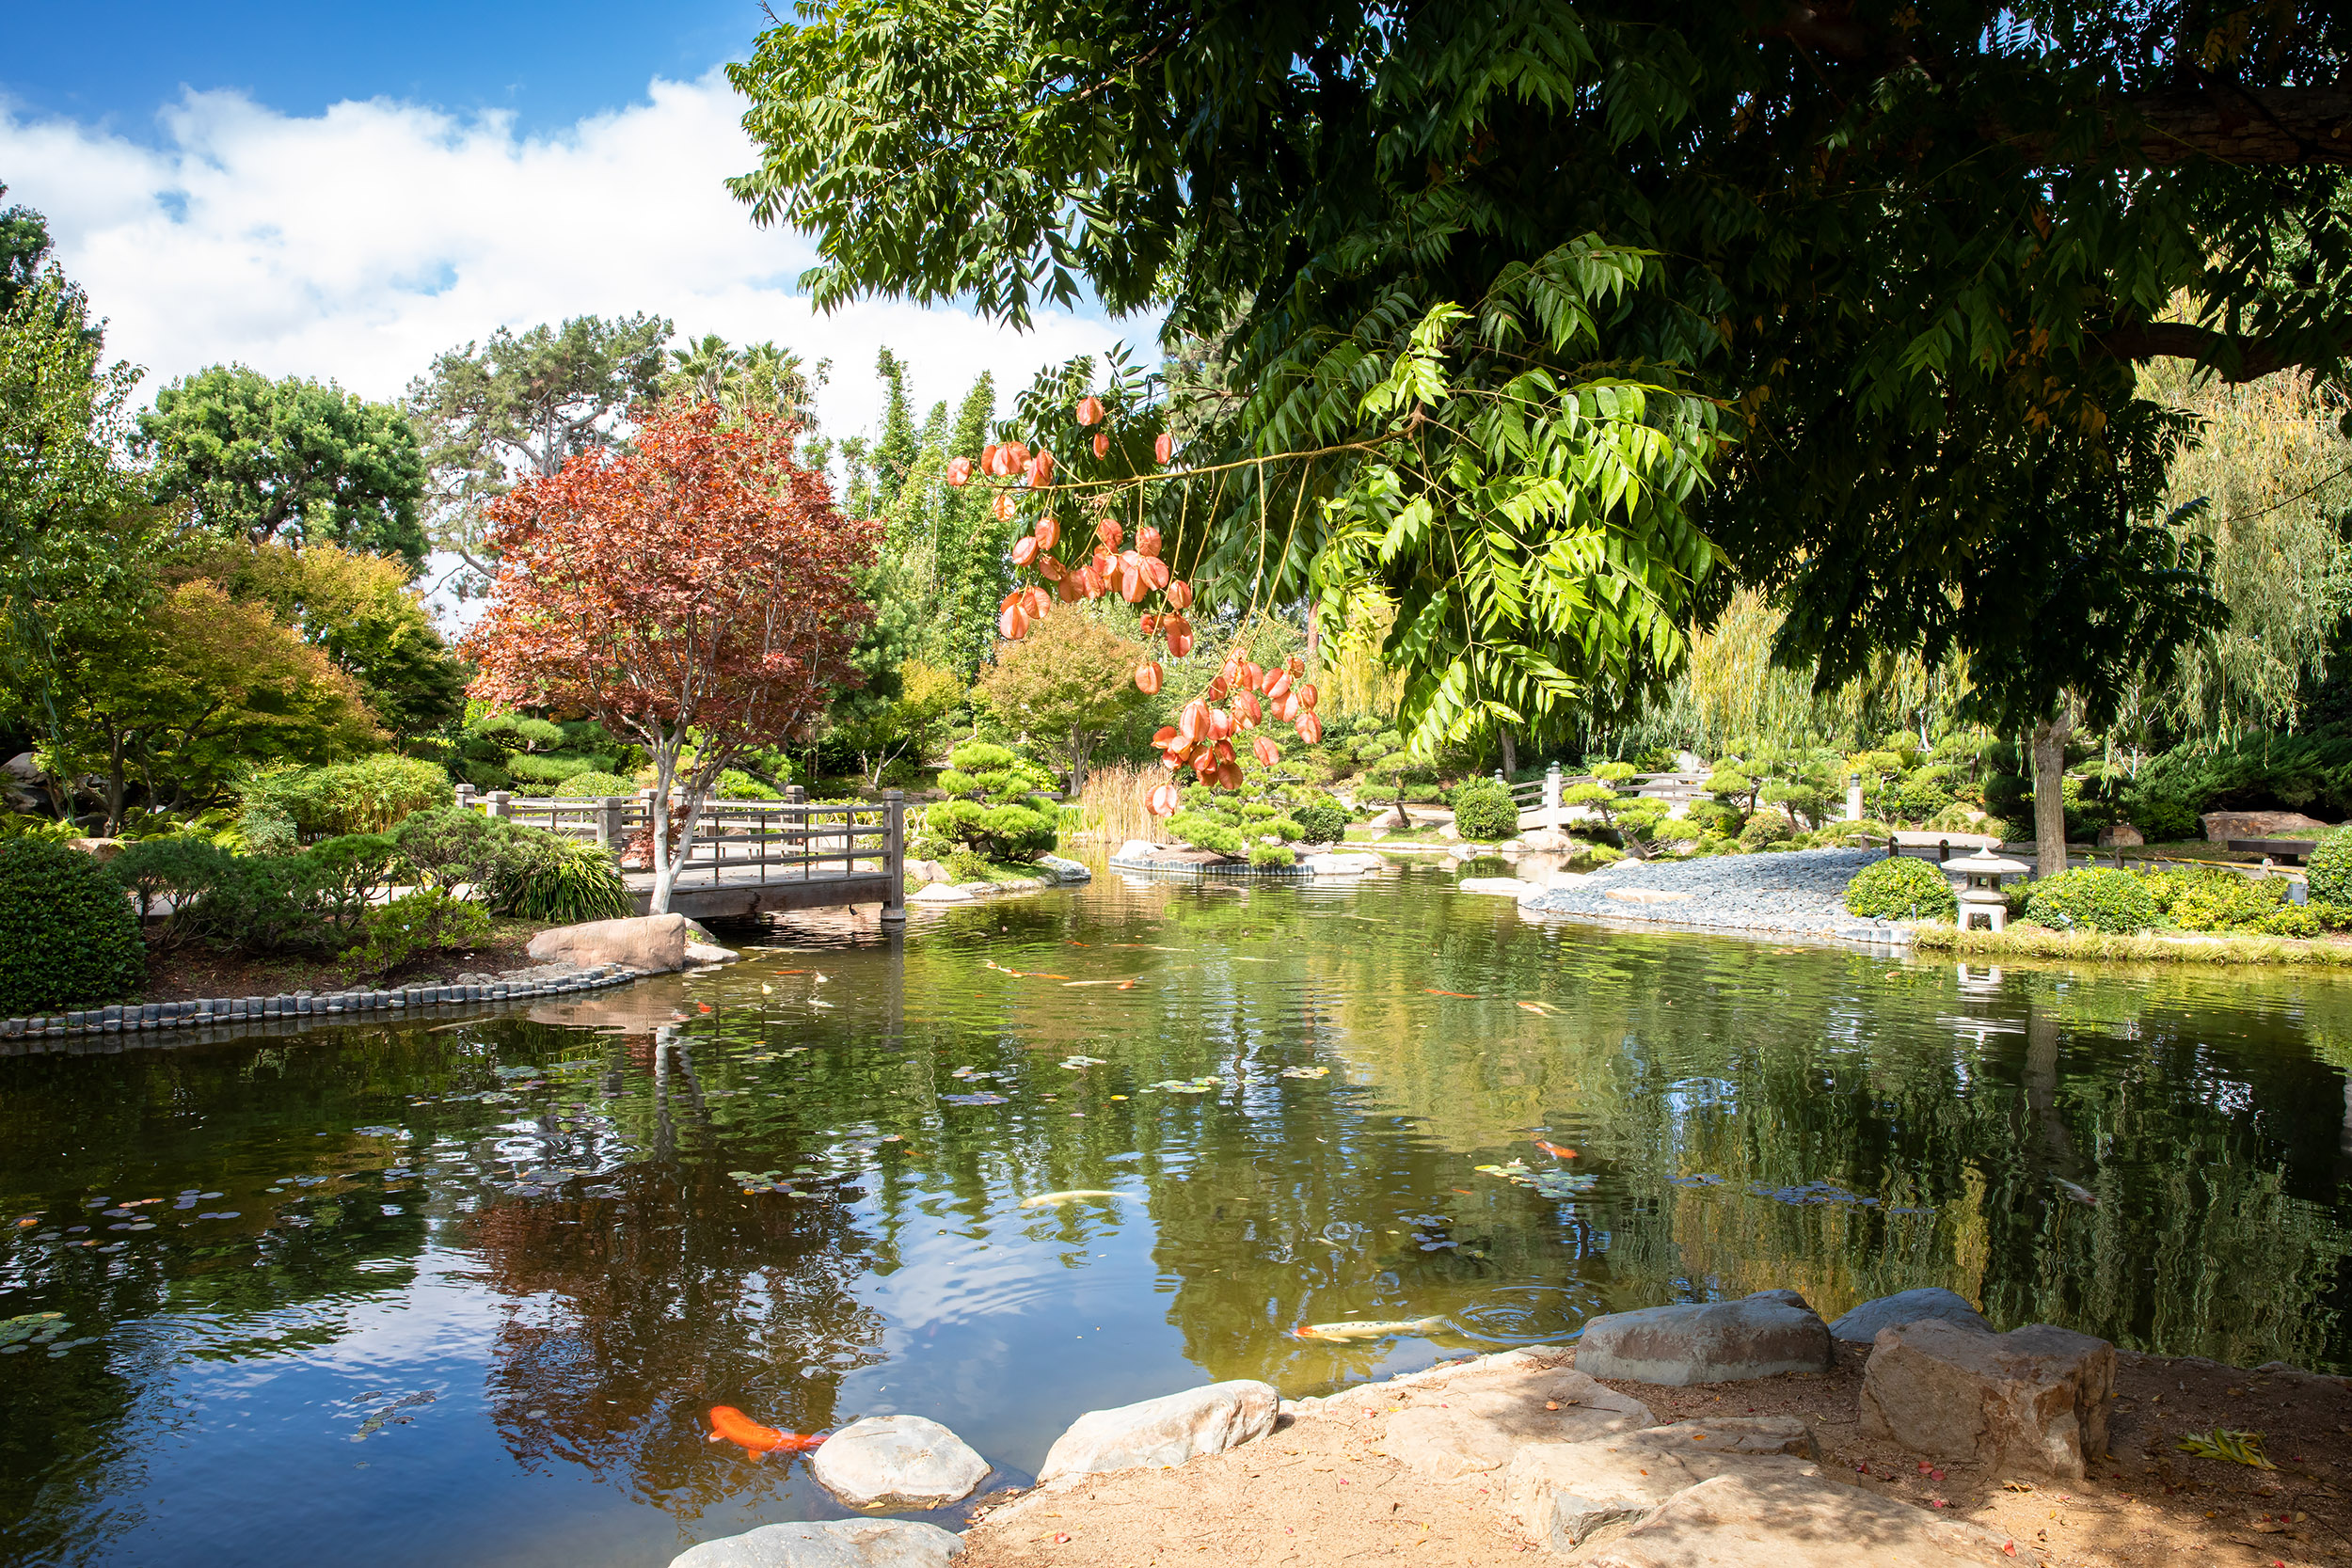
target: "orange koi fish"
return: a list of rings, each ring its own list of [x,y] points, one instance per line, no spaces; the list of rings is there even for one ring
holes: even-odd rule
[[[700,1013],[708,1014],[713,1012],[714,1008],[707,1004],[697,1003],[696,1006]]]
[[[825,1439],[820,1435],[803,1435],[761,1425],[752,1420],[737,1408],[723,1405],[710,1408],[709,1415],[713,1429],[706,1440],[712,1443],[731,1442],[747,1450],[756,1459],[773,1451],[804,1452],[820,1445]]]
[[[1470,993],[1461,993],[1429,988],[1424,988],[1425,994],[1429,994],[1466,999],[1479,999],[1476,995]]]
[[[1534,1147],[1557,1159],[1571,1159],[1578,1157],[1578,1151],[1573,1148],[1538,1139],[1534,1141]]]

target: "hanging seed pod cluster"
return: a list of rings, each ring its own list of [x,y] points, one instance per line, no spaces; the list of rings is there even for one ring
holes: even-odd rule
[[[1008,641],[1021,641],[1055,606],[1117,594],[1130,605],[1156,604],[1141,615],[1142,635],[1164,644],[1168,657],[1184,659],[1194,652],[1197,633],[1188,616],[1196,599],[1190,582],[1171,576],[1159,529],[1139,524],[1130,546],[1124,524],[1105,515],[1094,524],[1090,540],[1073,539],[1065,552],[1060,520],[1050,515],[1041,518],[1009,552],[1017,573],[1034,572],[1039,581],[1016,588],[999,604],[998,631]],[[1263,670],[1236,653],[1200,697],[1185,705],[1175,725],[1162,728],[1153,738],[1169,771],[1190,767],[1202,784],[1233,789],[1242,782],[1234,739],[1268,721],[1290,723],[1310,745],[1322,737],[1315,687],[1302,682],[1303,660]],[[994,484],[993,515],[1009,522],[1018,513],[1022,493],[1040,498],[1053,486],[1057,465],[1054,453],[1014,441],[987,446],[977,461],[961,456],[949,463],[947,480],[952,486],[967,485],[977,475]],[[1096,460],[1107,460],[1114,442],[1104,400],[1090,395],[1077,400],[1073,411]],[[1133,681],[1146,694],[1157,694],[1165,681],[1161,663],[1154,657],[1136,666]],[[1165,784],[1150,792],[1150,810],[1162,816],[1173,816],[1181,803],[1179,786]],[[1262,734],[1248,741],[1254,755],[1266,767],[1279,763],[1280,748]],[[1153,441],[1152,464],[1165,467],[1173,455],[1172,439],[1163,431]]]
[[[1017,573],[1034,572],[1040,581],[1016,588],[999,604],[998,631],[1007,641],[1019,641],[1059,602],[1067,605],[1113,594],[1136,606],[1155,596],[1164,608],[1143,616],[1144,637],[1164,641],[1170,657],[1184,657],[1192,651],[1196,636],[1186,614],[1195,601],[1190,583],[1172,578],[1157,528],[1139,526],[1130,545],[1124,524],[1106,516],[1095,524],[1089,539],[1073,539],[1066,552],[1060,520],[1047,515],[1012,546],[1011,558]],[[946,482],[961,488],[977,476],[996,482],[992,505],[995,517],[1009,522],[1017,514],[1023,490],[1037,496],[1052,487],[1058,464],[1053,452],[1012,441],[988,445],[977,460],[960,456],[949,463]],[[1080,428],[1097,427],[1090,445],[1097,459],[1106,458],[1112,445],[1104,401],[1090,396],[1078,401],[1075,411]],[[1158,691],[1162,675],[1153,660],[1137,668],[1136,684],[1147,693]],[[1153,462],[1165,466],[1172,456],[1172,439],[1163,432],[1154,441]]]
[[[1290,723],[1309,745],[1321,740],[1316,687],[1302,681],[1305,662],[1295,655],[1285,665],[1263,668],[1235,654],[1201,695],[1183,707],[1175,725],[1161,728],[1153,736],[1163,766],[1172,771],[1189,766],[1202,784],[1215,787],[1239,788],[1242,777],[1234,738],[1268,721]],[[1172,783],[1154,787],[1147,801],[1153,814],[1168,817],[1180,808],[1181,789]],[[1273,767],[1280,761],[1280,749],[1270,737],[1260,734],[1248,740],[1252,753],[1263,766]]]

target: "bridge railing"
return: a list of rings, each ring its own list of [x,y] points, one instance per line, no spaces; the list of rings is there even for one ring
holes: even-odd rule
[[[848,876],[864,870],[884,875],[889,887],[884,918],[902,913],[905,847],[905,802],[902,791],[885,790],[879,801],[810,802],[796,785],[783,799],[707,800],[691,841],[680,839],[675,849],[680,864],[676,886],[768,883]],[[481,794],[463,784],[457,790],[458,805],[605,847],[626,869],[649,870],[653,790],[630,797],[534,798],[497,790]],[[683,803],[674,801],[672,821],[678,821]]]

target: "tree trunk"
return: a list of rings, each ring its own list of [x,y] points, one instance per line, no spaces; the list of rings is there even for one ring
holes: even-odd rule
[[[1073,730],[1070,739],[1070,752],[1072,766],[1070,795],[1073,800],[1082,794],[1089,748],[1081,731]]]
[[[1517,774],[1518,767],[1514,736],[1510,729],[1506,727],[1500,732],[1500,740],[1502,771],[1507,781]]]
[[[2065,870],[2065,829],[2062,790],[2064,748],[2075,726],[2071,708],[2062,707],[2057,716],[2035,726],[2029,738],[2034,774],[2034,811],[2037,849],[2037,878],[2056,876]]]
[[[122,824],[127,788],[123,738],[119,731],[111,739],[107,784],[106,814],[103,831],[103,836],[112,837],[119,833]]]

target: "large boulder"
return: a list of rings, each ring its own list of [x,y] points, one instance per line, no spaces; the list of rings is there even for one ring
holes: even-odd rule
[[[813,1477],[850,1508],[931,1509],[967,1497],[989,1474],[991,1465],[945,1425],[917,1416],[900,1414],[864,1418],[828,1438],[816,1451],[809,1467]]]
[[[1519,1350],[1332,1396],[1327,1403],[1344,1409],[1356,1402],[1389,1410],[1379,1439],[1380,1451],[1422,1475],[1443,1481],[1501,1469],[1526,1445],[1581,1442],[1650,1426],[1656,1418],[1646,1405],[1568,1366],[1565,1356]]]
[[[1859,1401],[1865,1435],[1894,1440],[1921,1453],[2019,1472],[2081,1481],[2087,1457],[2104,1452],[2116,1361],[2111,1343],[2043,1323],[1994,1336],[1938,1319],[1883,1329],[1875,1338]]]
[[[823,1523],[783,1523],[765,1526],[739,1535],[703,1543],[673,1558],[669,1568],[944,1568],[961,1549],[961,1537],[937,1526],[914,1521],[854,1519]]]
[[[672,913],[593,922],[552,928],[532,937],[526,953],[537,962],[564,961],[587,969],[601,964],[616,964],[644,973],[664,973],[679,970],[686,962],[692,924],[682,914]]]
[[[2096,843],[2099,847],[2132,847],[2145,846],[2144,834],[2137,826],[2128,822],[2117,822],[2102,828],[2098,833]]]
[[[1049,879],[1057,883],[1073,885],[1091,882],[1091,870],[1081,863],[1059,856],[1047,854],[1040,856],[1037,864]]]
[[[1558,1552],[1568,1553],[1603,1527],[1645,1515],[1685,1489],[1721,1474],[1816,1473],[1817,1448],[1809,1426],[1794,1417],[1761,1417],[1680,1422],[1579,1443],[1531,1444],[1514,1453],[1504,1481],[1504,1509],[1524,1527],[1531,1541]]]
[[[1828,1328],[1797,1291],[1767,1291],[1731,1301],[1669,1306],[1597,1317],[1586,1323],[1577,1350],[1576,1367],[1589,1375],[1674,1386],[1769,1377],[1789,1372],[1827,1370],[1834,1355]]]
[[[1722,1474],[1684,1490],[1622,1535],[1580,1560],[1583,1568],[2010,1568],[2026,1559],[2009,1556],[2004,1536],[1823,1477],[1804,1474]]]
[[[1829,1330],[1834,1339],[1872,1344],[1881,1329],[1931,1319],[1947,1321],[1981,1333],[1993,1333],[1992,1326],[1962,1295],[1943,1288],[1919,1288],[1864,1302],[1830,1323]]]
[[[1038,1476],[1041,1483],[1092,1473],[1143,1466],[1175,1465],[1199,1455],[1217,1453],[1270,1433],[1278,1413],[1279,1396],[1272,1385],[1251,1380],[1232,1380],[1083,1416],[1054,1443]]]
[[[2300,813],[2280,811],[2225,811],[2203,814],[2201,819],[2208,842],[2271,837],[2309,838],[2328,830],[2329,825]]]

